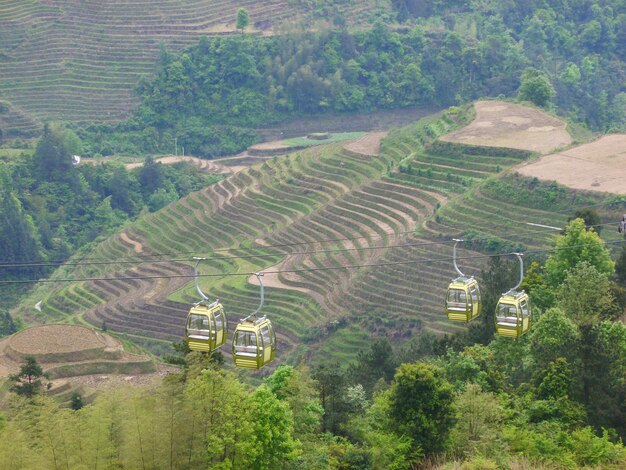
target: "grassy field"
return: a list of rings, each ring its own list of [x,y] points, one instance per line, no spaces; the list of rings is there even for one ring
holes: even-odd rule
[[[282,144],[294,147],[304,147],[324,144],[341,142],[358,138],[366,134],[363,132],[343,132],[341,133],[333,133],[329,134],[328,138],[316,140],[305,137],[298,137],[287,139],[281,141]]]
[[[9,161],[21,157],[22,155],[26,155],[30,156],[34,153],[34,149],[26,149],[4,148],[0,148],[0,160]]]

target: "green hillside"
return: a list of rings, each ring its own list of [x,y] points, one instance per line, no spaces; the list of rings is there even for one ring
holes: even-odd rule
[[[189,303],[198,300],[191,281],[191,253],[211,258],[201,264],[203,291],[222,300],[232,324],[257,306],[259,289],[248,282],[249,273],[267,268],[265,313],[273,320],[278,336],[277,360],[256,374],[232,368],[227,346],[212,356],[195,352],[175,358],[186,367],[151,386],[102,390],[85,406],[80,396],[71,396],[72,411],[60,407],[53,394],[41,391],[28,400],[24,387],[10,390],[11,380],[0,385],[8,406],[0,409],[0,462],[7,468],[47,468],[52,461],[69,467],[106,461],[130,468],[154,461],[150,468],[207,468],[224,465],[233,468],[388,469],[623,468],[625,460],[623,406],[626,329],[619,318],[624,313],[625,251],[615,265],[603,240],[580,219],[570,222],[555,247],[554,232],[527,223],[564,226],[577,208],[586,207],[602,220],[617,220],[624,201],[611,195],[569,190],[556,184],[518,176],[513,167],[534,156],[524,151],[446,143],[437,138],[469,122],[472,110],[454,108],[389,133],[378,145],[373,133],[349,144],[337,143],[270,158],[136,220],[122,231],[72,259],[86,264],[61,266],[50,284],[39,283],[16,312],[33,322],[71,322],[100,328],[162,355],[171,355],[171,341],[180,342]],[[528,253],[527,260],[542,262],[526,268],[533,308],[531,331],[517,340],[492,336],[495,300],[517,274],[511,265],[478,257],[490,253],[551,248],[549,255]],[[444,290],[453,274],[450,237],[468,239],[460,263],[465,272],[480,275],[484,314],[468,328],[448,322],[443,313]],[[605,241],[618,241],[619,234],[606,228],[602,234]],[[113,373],[100,365],[77,372]],[[69,283],[60,280],[73,277],[99,279]],[[30,422],[45,434],[28,435]],[[41,314],[32,306],[42,299]]]
[[[0,317],[0,469],[93,468],[292,470],[560,470],[565,469],[624,470],[626,455],[626,241],[616,228],[626,210],[626,198],[619,186],[626,125],[626,2],[622,0],[531,0],[516,2],[449,0],[0,0]],[[236,323],[259,306],[258,273],[264,273],[264,314],[271,320],[277,338],[273,362],[257,371],[236,367],[230,353]],[[224,346],[210,354],[190,350],[184,340],[188,309],[199,300],[193,281],[195,258],[200,256],[201,290],[224,305],[230,328]],[[457,275],[452,257],[455,238],[460,269],[479,280],[482,315],[468,324],[449,321],[445,313],[447,286]],[[517,338],[503,337],[501,298],[518,280],[522,252],[523,330]],[[513,333],[514,320],[506,316],[507,337]]]
[[[80,136],[89,141],[85,153],[170,153],[174,137],[179,136],[194,153],[207,157],[244,148],[234,144],[255,139],[254,128],[305,115],[395,109],[407,106],[450,106],[488,96],[507,96],[553,107],[559,114],[601,132],[626,126],[626,91],[623,78],[626,12],[622,1],[494,3],[337,0],[288,0],[257,1],[159,0],[152,2],[29,0],[19,2],[0,0],[0,127],[7,138],[36,134],[45,120],[68,121],[78,128],[95,122]],[[236,10],[245,7],[253,20],[243,35],[235,31]],[[222,124],[240,128],[232,138]]]
[[[525,222],[564,225],[574,207],[601,202],[601,196],[570,191],[552,185],[536,184],[537,200],[551,192],[552,201],[539,207],[532,198],[510,197],[516,193],[523,195],[525,180],[507,172],[507,168],[530,156],[525,152],[436,142],[437,137],[467,123],[472,113],[456,108],[391,133],[382,142],[380,156],[373,157],[348,150],[338,143],[267,160],[143,217],[81,257],[109,260],[113,263],[60,268],[53,277],[122,277],[181,276],[168,279],[126,280],[102,280],[68,284],[38,286],[17,311],[34,320],[85,321],[98,328],[104,325],[162,353],[183,337],[183,325],[188,305],[198,297],[186,276],[192,274],[191,264],[183,261],[193,254],[215,258],[202,264],[202,273],[217,275],[202,279],[203,290],[222,300],[233,323],[258,305],[258,288],[248,284],[245,276],[220,276],[227,273],[249,273],[277,265],[279,270],[377,264],[385,266],[354,269],[322,269],[274,275],[266,291],[265,312],[276,322],[281,348],[279,364],[311,355],[312,360],[352,357],[368,337],[385,335],[402,342],[424,330],[440,333],[462,331],[465,327],[447,322],[440,309],[447,284],[453,274],[450,245],[442,242],[456,235],[475,240],[473,247],[485,251],[547,247],[554,232],[529,227]],[[142,245],[141,257],[152,254],[179,259],[173,263],[147,259],[126,265],[124,260],[136,258],[136,243]],[[479,260],[466,265],[467,272],[479,272],[484,263]],[[43,299],[43,313],[33,316],[32,305]],[[410,259],[441,260],[427,263],[396,264]],[[282,248],[262,249],[263,245],[282,245]],[[318,244],[322,240],[347,240]],[[300,253],[320,249],[318,254]]]
[[[140,78],[155,74],[160,44],[176,51],[196,41],[202,36],[234,34],[237,9],[242,7],[247,9],[251,18],[250,32],[269,33],[287,19],[315,20],[317,13],[308,3],[283,0],[264,2],[253,0],[236,1],[232,0],[166,0],[127,2],[115,0],[93,1],[67,0],[28,0],[22,1],[0,0],[0,100],[8,106],[8,113],[3,116],[4,126],[13,135],[30,134],[39,130],[42,120],[116,122],[126,118],[138,103],[134,90]],[[368,12],[377,9],[369,2],[359,0],[345,4],[339,1],[336,11],[354,20],[368,17]]]

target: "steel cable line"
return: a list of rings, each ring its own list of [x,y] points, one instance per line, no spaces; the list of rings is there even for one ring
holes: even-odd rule
[[[324,267],[292,269],[268,271],[262,271],[266,274],[295,273],[349,269],[357,269],[369,267],[379,267],[425,263],[444,262],[449,262],[454,258],[450,257],[444,257],[442,258],[428,258],[394,262],[333,266]],[[103,277],[81,278],[74,278],[18,280],[0,281],[0,285],[7,284],[19,284],[42,283],[95,281],[124,280],[140,280],[163,279],[188,278],[194,278],[195,274],[174,274],[170,275],[138,276]],[[550,253],[565,250],[590,246],[598,246],[594,243],[539,250],[532,250],[524,252],[524,254],[533,254]],[[457,256],[456,260],[467,260],[491,258],[503,256],[508,256],[517,254],[517,252],[507,252],[503,253],[473,255],[462,257]],[[255,275],[255,272],[240,273],[198,274],[198,277],[217,277],[250,276]],[[624,242],[623,240],[615,240],[617,241],[602,242],[602,245],[611,245],[620,244]]]
[[[289,253],[277,253],[246,255],[233,255],[218,257],[203,258],[208,261],[215,261],[237,259],[242,259],[265,258],[286,255],[292,256],[313,254],[372,250],[388,248],[411,247],[449,244],[454,240],[441,240],[424,242],[368,246],[364,247],[323,249]],[[180,258],[149,260],[137,260],[129,258],[120,258],[119,260],[113,261],[69,261],[60,263],[50,262],[16,263],[6,264],[0,264],[0,268],[31,267],[58,266],[80,266],[103,265],[133,264],[144,263],[155,263],[186,262],[191,260],[188,258]],[[544,230],[529,230],[507,235],[493,235],[469,239],[464,241],[473,242],[488,240],[494,238],[509,239],[521,235],[546,234],[551,233]],[[614,225],[613,221],[601,224],[587,225],[586,228],[591,228],[608,225]],[[261,249],[288,245],[271,245],[273,246],[259,247]],[[306,242],[292,245],[313,244],[320,242]],[[229,251],[236,251],[241,249],[236,248]],[[412,232],[398,232],[398,234],[403,233],[413,233]],[[340,239],[343,240],[356,240],[355,239]],[[553,228],[555,227],[544,226],[547,228]],[[198,251],[189,253],[196,254]],[[226,251],[230,249],[223,249],[222,251]]]
[[[287,255],[291,256],[342,252],[375,250],[388,248],[413,247],[437,245],[441,245],[450,243],[454,240],[442,240],[414,243],[409,243],[382,245],[348,248],[334,248],[288,253],[253,254],[245,255],[233,255],[217,257],[208,257],[203,259],[210,261],[217,261],[237,259],[269,258],[278,256]],[[61,263],[49,262],[18,263],[4,264],[0,264],[0,268],[9,268],[59,266],[81,266],[104,265],[134,264],[143,263],[155,263],[188,262],[190,258],[180,258],[149,260],[133,260],[129,258],[121,258],[115,261],[69,261]],[[494,235],[469,239],[464,241],[471,242],[487,240],[494,238],[508,239],[516,237],[520,235],[545,234],[551,233],[544,230],[530,230],[508,235]],[[585,226],[591,228],[607,225],[613,225],[613,221],[605,223]],[[271,247],[269,246],[259,248],[266,249]],[[413,233],[411,232],[397,232],[400,233]],[[319,243],[317,242],[311,242],[309,244]],[[235,251],[239,249],[233,249],[230,251]]]
[[[240,250],[264,250],[272,248],[277,248],[306,245],[345,241],[352,241],[369,238],[382,239],[382,236],[374,235],[376,236],[363,236],[348,238],[324,239],[307,242],[302,242],[251,247],[227,248],[218,248],[210,250],[212,252],[230,252]],[[182,260],[178,259],[153,260],[148,258],[165,256],[184,255],[191,255],[198,254],[198,250],[193,251],[181,252],[156,253],[151,255],[132,257],[124,257],[119,259],[127,259],[134,263],[149,262],[157,262],[180,261]],[[28,266],[51,266],[56,265],[60,266],[68,264],[68,261],[58,260],[42,263],[38,263],[28,264]],[[106,261],[87,263],[77,262],[75,264],[87,265],[92,264],[116,264],[119,262]],[[390,236],[413,233],[414,229],[409,231],[391,232],[385,232],[385,234]],[[0,263],[0,267],[10,267],[26,265],[25,263],[21,263],[11,264],[5,261]],[[109,258],[99,257],[85,257],[80,260],[109,260]],[[190,259],[185,257],[182,261],[188,261]]]
[[[216,252],[230,252],[238,250],[264,250],[274,248],[278,248],[326,243],[345,241],[354,241],[363,239],[374,238],[382,239],[382,236],[361,236],[357,237],[352,237],[329,239],[324,239],[307,242],[301,242],[269,245],[256,247],[222,248],[217,248],[209,251]],[[89,263],[83,263],[82,260],[108,260],[108,258],[100,257],[83,257],[80,261],[74,262],[69,262],[61,260],[56,260],[39,263],[11,263],[7,261],[0,261],[0,267],[41,266],[82,265],[99,264],[120,264],[121,262],[104,261]],[[154,260],[149,258],[154,258],[166,256],[191,255],[197,254],[198,250],[185,252],[164,252],[134,257],[128,257],[120,258],[129,260],[134,259],[131,263],[152,262],[188,261],[188,259],[178,259]],[[617,201],[604,201],[596,204],[580,206],[583,208],[588,208],[611,204],[613,204]],[[409,231],[391,232],[386,232],[385,235],[392,236],[413,233],[414,229]],[[494,237],[503,238],[509,238],[513,236],[505,236],[493,235],[489,237],[472,239],[472,241],[478,241]],[[587,226],[587,228],[608,225],[613,225],[614,221],[605,223]],[[556,214],[563,213],[571,211],[571,209],[565,209],[553,212]],[[535,232],[522,232],[526,234],[544,233],[542,230]],[[451,241],[443,241],[441,242],[430,242],[433,244],[443,244]]]

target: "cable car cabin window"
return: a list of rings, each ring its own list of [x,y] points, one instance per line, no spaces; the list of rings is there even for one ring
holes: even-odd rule
[[[219,309],[219,310],[215,312],[215,316],[216,330],[220,331],[224,328],[223,321],[224,316],[223,309]]]
[[[464,290],[456,289],[450,289],[448,292],[448,297],[447,301],[448,305],[448,308],[460,309],[465,310],[466,308],[466,294]]]
[[[522,301],[520,304],[521,314],[522,314],[522,318],[525,318],[529,316],[528,305],[526,301]]]
[[[517,324],[517,310],[515,305],[510,304],[506,304],[500,303],[497,316],[499,322],[503,322]]]
[[[270,324],[269,323],[268,327],[270,335],[270,343],[272,347],[273,348],[274,348],[276,343],[275,334],[273,330],[273,326]]]
[[[188,322],[188,329],[193,335],[202,336],[208,337],[210,333],[209,322],[209,318],[204,315],[190,314]]]
[[[243,356],[253,357],[257,357],[257,338],[255,332],[241,331],[237,331],[234,341],[234,348],[235,354]]]
[[[260,329],[263,342],[263,346],[267,348],[267,347],[271,347],[270,333],[268,327],[266,326]]]
[[[472,303],[477,303],[479,300],[479,295],[478,290],[476,286],[471,286],[470,288],[470,292]]]

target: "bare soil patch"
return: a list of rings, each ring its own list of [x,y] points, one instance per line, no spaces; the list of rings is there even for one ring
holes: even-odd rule
[[[271,141],[264,142],[250,146],[246,151],[249,156],[260,157],[272,157],[278,155],[282,155],[305,148],[307,146],[292,145],[281,140],[273,140]],[[323,144],[325,141],[319,141],[319,144]]]
[[[544,180],[554,180],[563,185],[577,189],[622,194],[626,194],[626,144],[626,134],[616,134],[605,136],[593,142],[585,144],[563,151],[544,156],[533,162],[521,166],[518,170],[522,175],[534,177]]]
[[[285,151],[293,147],[285,144],[280,140],[265,142],[253,145],[249,149],[250,152],[254,152],[255,150],[270,151]]]
[[[30,355],[35,355],[45,370],[65,364],[70,361],[93,363],[102,359],[93,358],[102,354],[107,354],[106,361],[135,361],[144,357],[125,353],[122,344],[116,339],[108,335],[83,326],[55,324],[57,325],[44,325],[28,328],[0,341],[0,378],[15,372],[19,369],[23,357]],[[59,357],[65,357],[64,361],[59,362]]]
[[[387,132],[370,132],[364,136],[345,145],[344,148],[350,152],[366,156],[378,156],[380,153],[380,142],[387,134]]]
[[[265,156],[259,156],[251,155],[247,150],[237,155],[226,157],[218,158],[213,161],[217,163],[223,165],[228,168],[234,173],[236,173],[255,164],[264,162],[272,157]]]
[[[44,325],[26,329],[18,333],[11,338],[11,347],[16,351],[22,354],[36,354],[78,352],[83,350],[97,348],[105,348],[107,343],[100,334],[86,327],[71,325]]]
[[[120,237],[123,241],[133,246],[134,251],[139,254],[143,253],[143,248],[142,244],[130,238],[130,236],[125,232],[121,232]]]
[[[166,376],[170,374],[180,372],[177,367],[161,363],[157,363],[157,371],[152,373],[135,375],[107,374],[97,374],[77,376],[70,379],[60,379],[58,382],[68,381],[75,386],[79,386],[98,391],[109,390],[114,390],[126,386],[143,386],[160,382]]]
[[[475,103],[476,117],[471,124],[459,130],[452,132],[441,138],[441,140],[465,144],[519,149],[533,151],[545,154],[557,148],[569,145],[572,141],[564,122],[541,111],[530,107],[511,103],[496,101],[479,101]]]

